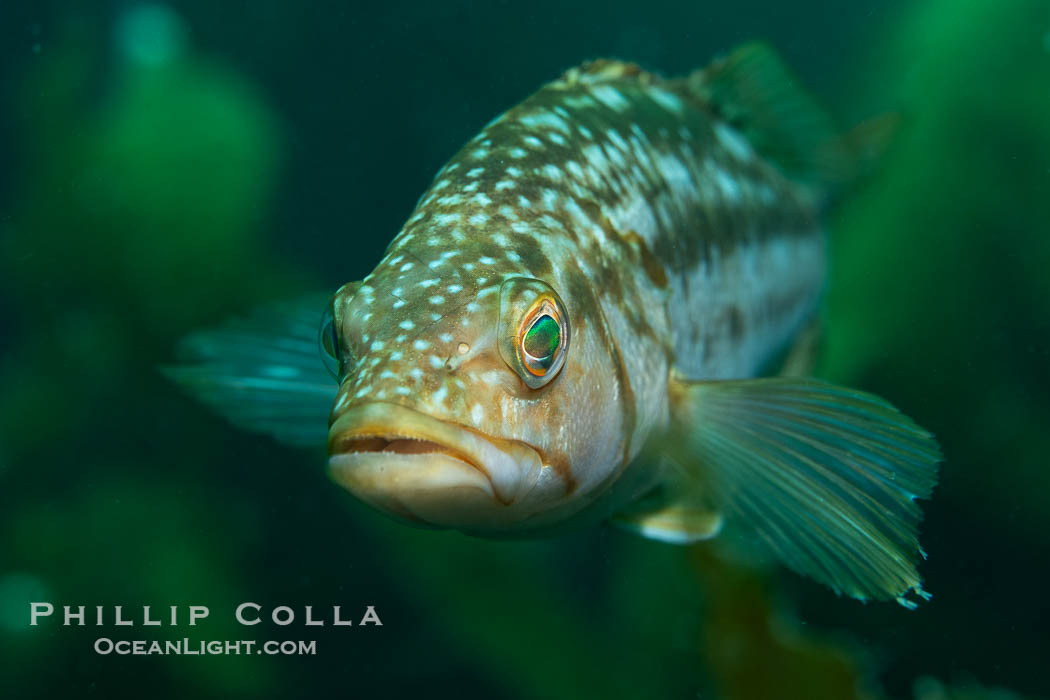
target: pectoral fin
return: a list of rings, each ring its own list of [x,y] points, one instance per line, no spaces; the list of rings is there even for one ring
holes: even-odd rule
[[[337,381],[328,373],[320,356],[317,332],[328,297],[319,295],[297,301],[267,306],[246,317],[234,319],[216,328],[191,334],[178,344],[177,355],[181,364],[160,368],[163,373],[191,394],[240,427],[264,433],[293,446],[324,446],[327,435],[328,415],[337,392]]]
[[[921,512],[914,499],[928,497],[936,481],[936,469],[941,456],[933,437],[885,401],[873,395],[811,379],[771,378],[750,380],[703,382],[672,381],[676,425],[681,439],[666,441],[673,460],[688,466],[706,498],[736,525],[751,529],[785,565],[856,598],[894,599],[911,608],[910,592],[925,598],[915,564],[924,555],[916,539]]]

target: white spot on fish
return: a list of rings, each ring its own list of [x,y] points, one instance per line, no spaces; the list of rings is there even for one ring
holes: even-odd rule
[[[471,410],[471,416],[472,420],[475,425],[480,425],[484,417],[484,409],[480,403],[475,403]]]
[[[717,168],[714,172],[715,181],[727,201],[734,202],[740,200],[740,189],[734,179],[724,171]]]
[[[618,90],[609,85],[593,85],[590,90],[591,94],[598,100],[614,111],[621,112],[628,108],[630,103]]]
[[[543,203],[546,209],[551,211],[555,209],[558,199],[558,193],[552,189],[545,189],[542,194]]]
[[[571,95],[565,97],[564,104],[571,109],[587,109],[595,106],[595,102],[590,96],[584,95]]]
[[[429,301],[431,304],[438,305],[445,303],[445,297],[438,295],[429,297]]]
[[[501,372],[496,370],[489,370],[483,373],[482,373],[480,377],[483,382],[489,385],[498,386],[501,382],[503,376]]]
[[[482,213],[477,213],[473,215],[468,219],[469,223],[476,226],[481,226],[488,222],[489,217]]]
[[[414,341],[413,346],[417,350],[421,351],[428,348],[430,344],[428,341],[422,339],[418,339]]]
[[[716,137],[721,145],[731,154],[737,159],[743,161],[748,161],[753,159],[754,155],[751,147],[743,136],[725,124],[717,123],[714,127]]]
[[[567,132],[568,126],[564,120],[556,114],[549,112],[538,112],[520,118],[519,122],[530,128],[537,129],[543,127],[548,127]]]
[[[519,159],[524,158],[529,154],[526,150],[519,147],[515,147],[510,149],[508,153],[513,158]]]
[[[397,325],[404,330],[412,330],[416,325],[410,320],[404,320]]]
[[[483,167],[476,167],[466,172],[466,176],[470,178],[475,178],[484,172],[485,168]]]
[[[648,92],[651,98],[667,110],[676,114],[680,114],[683,110],[683,105],[680,99],[674,94],[660,88],[650,88]]]

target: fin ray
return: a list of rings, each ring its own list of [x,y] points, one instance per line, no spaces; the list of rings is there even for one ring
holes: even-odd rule
[[[176,352],[180,364],[162,367],[161,371],[189,393],[241,428],[270,435],[279,441],[294,446],[324,446],[327,433],[328,415],[337,392],[337,385],[320,358],[317,337],[321,314],[328,297],[317,295],[295,301],[267,306],[244,318],[235,318],[215,328],[190,334],[178,344]]]
[[[757,151],[777,164],[790,176],[822,185],[839,185],[862,173],[881,156],[895,133],[899,118],[893,114],[881,115],[868,120],[845,134],[840,133],[827,113],[803,87],[774,50],[762,42],[751,42],[740,46],[726,56],[695,72],[686,79],[687,90],[712,108],[717,115],[742,132]]]
[[[872,395],[810,379],[772,378],[751,380],[681,383],[684,415],[678,418],[700,482],[706,487],[711,501],[737,523],[752,529],[787,566],[857,598],[894,598],[909,607],[908,592],[924,596],[915,564],[923,554],[916,536],[922,513],[914,499],[928,497],[935,483],[940,453],[932,437],[887,402]]]

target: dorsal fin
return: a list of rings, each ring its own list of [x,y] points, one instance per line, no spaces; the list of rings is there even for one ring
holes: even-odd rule
[[[551,84],[563,88],[579,84],[596,84],[626,79],[634,79],[643,84],[648,84],[656,80],[655,76],[643,70],[639,65],[612,59],[594,59],[569,69],[558,79]]]
[[[788,175],[819,184],[833,184],[845,180],[855,172],[855,165],[846,142],[836,131],[830,118],[801,86],[777,54],[767,45],[755,42],[743,45],[725,57],[694,73],[687,80],[689,89],[707,103],[716,115],[743,133],[758,152],[784,169]]]

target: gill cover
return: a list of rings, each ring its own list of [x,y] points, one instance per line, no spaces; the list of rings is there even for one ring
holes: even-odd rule
[[[515,277],[505,281],[500,288],[498,346],[501,357],[530,389],[538,389],[556,377],[565,362],[570,340],[569,320],[562,301],[550,285],[536,278]]]

